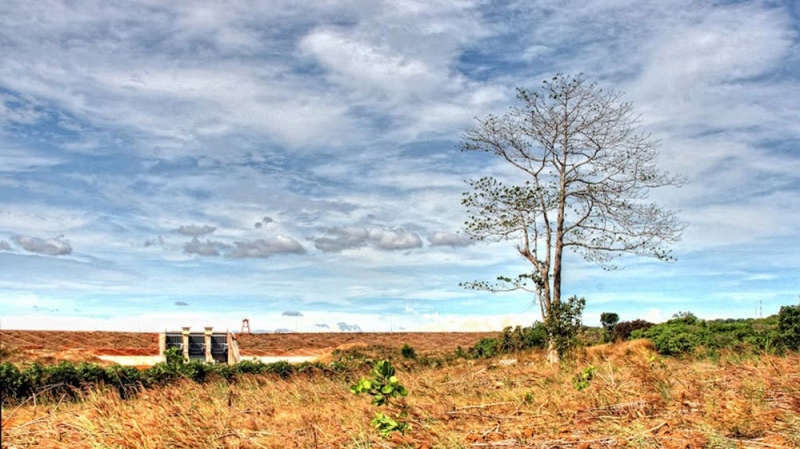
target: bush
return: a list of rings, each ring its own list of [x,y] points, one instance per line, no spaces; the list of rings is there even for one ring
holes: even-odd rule
[[[416,359],[416,353],[415,349],[406,343],[405,342],[403,346],[401,349],[401,354],[404,358],[411,359]]]
[[[638,318],[637,320],[620,322],[615,325],[612,334],[612,341],[623,341],[629,339],[634,331],[647,329],[655,325],[654,324]]]
[[[606,344],[611,341],[613,337],[614,329],[619,322],[619,315],[615,313],[607,312],[602,312],[600,318],[601,324],[603,328],[603,339]]]
[[[499,340],[494,338],[481,338],[474,346],[469,349],[468,353],[473,358],[489,358],[498,355],[501,345]]]
[[[456,349],[456,357],[488,358],[503,354],[511,353],[526,349],[539,348],[546,348],[548,341],[548,333],[545,325],[540,322],[536,322],[533,326],[527,327],[517,326],[513,328],[509,326],[503,329],[503,334],[498,338],[483,338],[466,352],[460,347]]]
[[[564,357],[569,351],[577,345],[577,336],[582,327],[582,313],[585,306],[585,299],[572,296],[566,301],[562,301],[557,304],[552,304],[545,323],[548,335],[552,337],[555,348],[560,357]]]
[[[778,318],[778,337],[783,346],[788,349],[796,351],[800,350],[800,304],[796,306],[782,306],[779,311]]]
[[[15,401],[20,400],[30,395],[31,387],[26,377],[22,375],[16,366],[8,362],[0,363],[0,403],[4,405],[8,401]]]
[[[631,338],[648,338],[653,341],[659,353],[666,355],[675,355],[687,353],[695,353],[701,347],[709,354],[715,354],[721,349],[732,349],[740,352],[745,351],[761,352],[778,350],[777,342],[782,340],[779,336],[778,324],[775,317],[771,317],[764,319],[731,319],[706,321],[698,318],[690,312],[682,312],[675,315],[669,321],[643,329],[634,330],[631,334]],[[618,327],[624,324],[620,323]]]

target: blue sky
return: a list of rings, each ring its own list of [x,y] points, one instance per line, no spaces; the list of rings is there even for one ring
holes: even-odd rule
[[[765,316],[799,300],[800,271],[800,3],[792,1],[605,0],[591,1],[353,1],[327,2],[3,2],[0,7],[0,320],[2,328],[157,330],[185,325],[237,329],[246,316],[256,330],[492,330],[536,320],[538,311],[526,294],[493,294],[460,289],[458,282],[516,274],[526,268],[510,242],[472,243],[459,233],[466,214],[459,202],[467,178],[514,173],[490,155],[459,152],[460,137],[479,117],[508,110],[517,86],[534,88],[556,72],[585,74],[607,88],[623,91],[642,116],[641,127],[661,142],[662,168],[687,176],[689,185],[653,192],[652,199],[679,212],[687,227],[672,264],[624,257],[621,271],[607,272],[572,256],[565,261],[564,290],[587,298],[586,324],[598,325],[600,312],[615,311],[624,319],[662,320],[687,309],[704,318],[755,316],[760,303]]]

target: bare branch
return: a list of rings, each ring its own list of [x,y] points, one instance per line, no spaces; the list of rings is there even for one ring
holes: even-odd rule
[[[562,251],[567,248],[606,268],[613,268],[610,261],[623,254],[632,254],[673,261],[668,248],[680,239],[684,227],[674,213],[647,200],[652,189],[670,186],[681,187],[686,179],[658,169],[659,144],[649,135],[638,131],[639,116],[635,114],[631,103],[622,101],[622,93],[602,89],[582,76],[557,75],[536,90],[518,89],[519,105],[503,116],[488,116],[464,134],[463,150],[493,153],[531,177],[524,185],[506,185],[492,177],[468,182],[472,191],[464,194],[462,202],[471,215],[464,228],[467,234],[478,240],[517,240],[517,253],[530,263],[534,277],[498,278],[499,284],[469,283],[465,287],[493,291],[525,290],[535,293],[544,319],[552,306],[560,303]]]

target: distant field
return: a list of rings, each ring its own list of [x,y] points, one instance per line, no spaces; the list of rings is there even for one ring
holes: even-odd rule
[[[242,354],[258,356],[309,355],[323,355],[342,347],[375,345],[400,348],[403,344],[409,344],[418,352],[454,351],[459,345],[466,349],[485,337],[495,337],[500,334],[495,332],[473,333],[280,333],[236,335]],[[0,330],[0,343],[17,354],[11,361],[38,360],[45,363],[63,360],[78,361],[95,361],[94,356],[99,354],[114,355],[145,355],[158,353],[158,333],[87,331],[88,332],[63,331]]]
[[[469,333],[447,333],[443,332],[429,333],[417,333],[292,333],[236,335],[241,350],[256,355],[319,354],[328,352],[343,346],[360,345],[373,345],[399,348],[407,343],[419,352],[453,351],[460,345],[465,349],[475,344],[483,337],[496,337],[501,334],[497,332]]]

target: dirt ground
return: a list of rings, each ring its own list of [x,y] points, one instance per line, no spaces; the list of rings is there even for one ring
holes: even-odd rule
[[[292,355],[303,356],[328,354],[338,348],[373,345],[401,348],[406,343],[420,353],[455,350],[459,346],[467,349],[484,337],[498,336],[498,333],[295,333],[235,334],[242,354],[258,356],[284,356]],[[96,355],[149,355],[158,354],[158,333],[89,331],[85,332],[64,331],[0,330],[0,345],[10,354],[3,357],[12,362],[37,360],[41,363],[56,363],[63,360],[77,361],[97,361]]]

